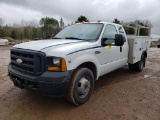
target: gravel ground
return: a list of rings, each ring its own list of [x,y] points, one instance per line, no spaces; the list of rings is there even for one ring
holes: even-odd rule
[[[67,102],[64,98],[54,98],[41,96],[31,92],[14,87],[13,83],[12,83],[7,75],[7,69],[10,59],[10,47],[6,47],[0,46],[0,120],[83,120],[131,120],[160,120],[160,49],[156,48],[152,48],[148,56],[146,67],[143,71],[139,73],[135,72],[129,72],[127,65],[106,75],[100,78],[95,84],[95,89],[90,99],[86,104],[76,107]]]

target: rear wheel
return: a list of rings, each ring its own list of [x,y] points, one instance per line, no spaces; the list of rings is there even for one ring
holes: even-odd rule
[[[71,81],[70,81],[66,97],[70,102],[77,106],[82,104],[86,102],[87,102],[90,97],[94,87],[94,77],[92,71],[87,68],[80,68],[76,70],[72,77]]]
[[[144,55],[143,56],[142,54],[141,59],[139,62],[135,63],[135,71],[140,72],[144,69],[145,65],[145,63],[146,59]]]
[[[131,71],[135,71],[140,72],[144,69],[146,60],[146,56],[145,58],[144,54],[142,54],[141,59],[140,61],[134,64],[130,64],[128,65],[129,67],[130,72]]]

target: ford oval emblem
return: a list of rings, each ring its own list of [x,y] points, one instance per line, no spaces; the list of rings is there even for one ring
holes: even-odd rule
[[[22,59],[16,59],[16,61],[19,65],[20,64],[22,63]]]

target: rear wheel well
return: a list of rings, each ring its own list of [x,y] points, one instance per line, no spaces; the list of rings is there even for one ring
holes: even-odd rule
[[[90,69],[92,72],[94,76],[94,80],[98,79],[97,78],[97,69],[94,63],[90,62],[86,62],[81,64],[75,69],[81,68],[79,67],[84,67]]]
[[[147,52],[145,50],[144,53],[143,53],[146,58],[147,58]]]

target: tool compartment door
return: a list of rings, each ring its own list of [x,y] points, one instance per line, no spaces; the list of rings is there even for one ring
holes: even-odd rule
[[[143,51],[147,51],[148,53],[149,45],[150,42],[147,42],[151,39],[150,38],[144,37],[137,37],[131,36],[133,37],[128,37],[129,48],[129,52],[128,57],[129,55],[128,63],[133,64],[139,61],[140,61],[141,57]]]

